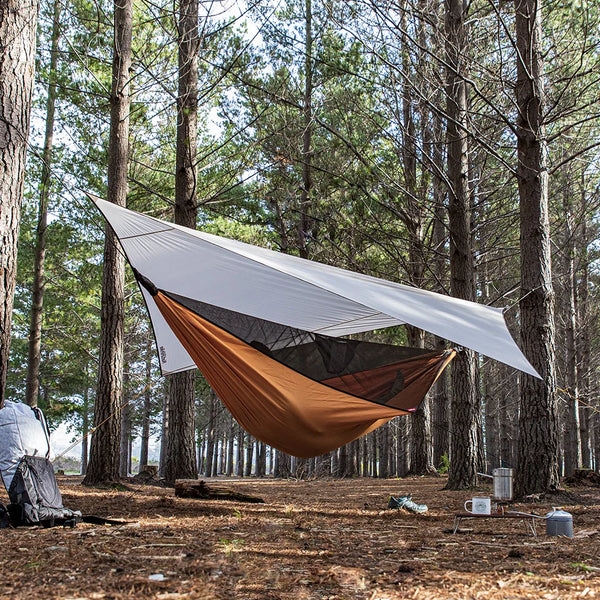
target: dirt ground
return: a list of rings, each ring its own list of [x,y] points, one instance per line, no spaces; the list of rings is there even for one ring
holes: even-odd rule
[[[128,483],[123,491],[82,488],[78,478],[60,477],[65,506],[90,514],[127,520],[127,524],[114,526],[81,524],[73,529],[18,528],[2,530],[0,599],[144,599],[343,600],[394,600],[402,598],[510,599],[524,598],[563,599],[600,597],[600,487],[580,484],[538,503],[510,505],[510,509],[544,514],[558,504],[573,515],[575,537],[571,539],[546,536],[544,521],[539,521],[536,538],[527,531],[526,522],[516,519],[472,519],[463,521],[457,534],[452,534],[454,515],[473,492],[445,492],[443,477],[378,480],[365,479],[300,481],[258,480],[209,480],[210,484],[262,497],[266,504],[176,498],[172,489]],[[429,505],[428,512],[420,515],[386,508],[389,496],[411,493],[415,501]],[[491,493],[491,488],[482,487],[476,494]]]

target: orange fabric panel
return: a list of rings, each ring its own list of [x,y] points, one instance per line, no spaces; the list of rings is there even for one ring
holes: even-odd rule
[[[392,386],[400,370],[403,376],[404,386],[400,391],[385,401],[386,405],[405,410],[413,410],[417,408],[428,391],[438,378],[443,370],[455,356],[456,352],[452,350],[441,354],[435,353],[428,354],[377,368],[324,380],[324,383],[342,391],[374,400],[379,400]]]
[[[339,447],[375,429],[404,411],[351,396],[310,379],[278,362],[202,318],[159,292],[153,299],[165,319],[217,394],[243,428],[260,440],[288,454],[306,458],[320,455]]]

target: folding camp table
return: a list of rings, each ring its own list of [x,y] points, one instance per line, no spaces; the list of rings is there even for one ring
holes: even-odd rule
[[[463,519],[521,519],[525,521],[527,532],[531,534],[533,537],[537,537],[536,526],[535,519],[544,518],[534,514],[517,512],[506,512],[502,514],[476,514],[468,512],[460,512],[455,514],[454,517],[453,533],[455,535]]]

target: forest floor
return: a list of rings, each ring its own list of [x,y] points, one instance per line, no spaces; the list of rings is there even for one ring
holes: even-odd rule
[[[1,567],[0,596],[1,600],[112,599],[325,600],[393,600],[406,598],[498,599],[536,598],[549,599],[600,598],[600,486],[577,484],[535,503],[511,505],[510,509],[544,514],[558,504],[573,515],[574,538],[546,536],[544,521],[540,521],[534,538],[520,519],[464,519],[457,534],[452,533],[454,515],[474,492],[446,491],[444,477],[374,480],[370,479],[289,481],[267,479],[209,480],[209,484],[264,498],[265,504],[177,498],[172,489],[128,482],[123,490],[84,488],[76,477],[59,477],[65,506],[89,514],[126,520],[126,525],[79,525],[73,529],[18,528],[1,530]],[[424,515],[386,509],[388,497],[407,494],[430,508]],[[491,494],[491,487],[483,486],[475,494]]]

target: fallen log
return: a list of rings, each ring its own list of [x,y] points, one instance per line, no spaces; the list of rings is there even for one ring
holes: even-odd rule
[[[207,499],[214,500],[227,500],[251,503],[264,503],[263,499],[258,497],[252,496],[220,487],[208,486],[204,480],[184,479],[175,480],[175,496],[185,498]]]
[[[600,474],[597,473],[590,469],[576,469],[571,476],[565,478],[564,481],[567,485],[581,485],[600,486]]]

